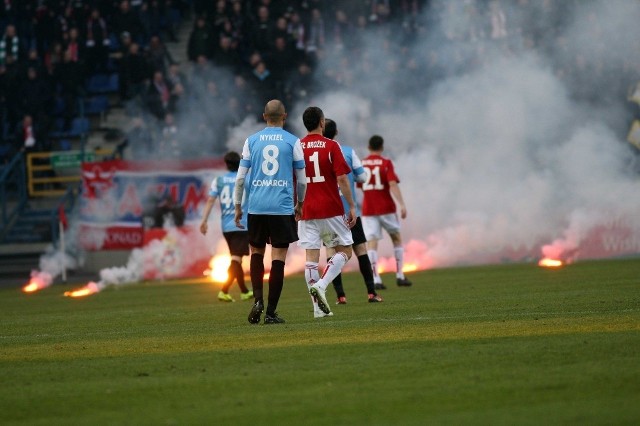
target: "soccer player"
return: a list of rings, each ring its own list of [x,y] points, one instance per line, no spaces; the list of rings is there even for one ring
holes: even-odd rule
[[[314,318],[333,315],[325,296],[326,289],[352,255],[352,247],[353,241],[350,229],[356,223],[356,212],[348,177],[351,170],[344,158],[339,143],[322,135],[325,123],[324,114],[320,108],[312,106],[307,108],[303,114],[303,122],[308,133],[301,141],[306,166],[307,192],[307,200],[302,209],[301,216],[296,216],[299,220],[298,224],[299,246],[306,250],[305,277],[314,305]],[[331,257],[322,276],[319,276],[318,267],[322,243],[327,247],[335,248],[336,253]],[[338,188],[342,193],[348,205],[348,212],[346,216]]]
[[[382,156],[384,149],[384,139],[378,135],[373,135],[370,139],[368,144],[369,154],[362,162],[366,175],[366,180],[360,185],[363,192],[362,223],[367,241],[368,253],[372,267],[376,289],[386,289],[377,270],[378,253],[377,255],[378,242],[382,237],[382,228],[386,231],[392,240],[396,262],[396,282],[398,286],[411,286],[412,284],[405,276],[403,272],[404,260],[404,255],[396,204],[398,203],[400,210],[400,217],[405,220],[407,212],[399,185],[399,179],[395,172],[392,160]]]
[[[243,256],[249,256],[249,240],[247,231],[236,226],[235,221],[235,209],[233,205],[233,192],[240,161],[240,156],[237,152],[231,151],[225,154],[224,159],[228,172],[221,176],[214,178],[211,184],[208,199],[206,203],[200,228],[201,234],[206,235],[208,228],[208,219],[216,199],[220,199],[221,215],[221,226],[223,234],[229,248],[231,260],[228,270],[228,278],[218,294],[218,300],[226,302],[234,302],[233,298],[228,292],[231,285],[237,281],[241,291],[241,300],[250,300],[253,296],[253,291],[246,288],[242,263]],[[241,220],[241,224],[246,227],[246,213]]]
[[[382,298],[375,292],[374,280],[371,263],[367,251],[366,240],[363,228],[358,205],[356,203],[356,223],[351,229],[352,237],[354,241],[352,247],[357,257],[359,268],[364,280],[368,294],[368,302],[373,303],[382,302]],[[351,146],[340,144],[344,157],[352,172],[347,175],[349,181],[352,194],[355,198],[355,181],[364,182],[366,175],[360,159]],[[333,285],[337,295],[337,304],[346,304],[346,295],[343,287],[341,274],[338,274],[333,281]],[[330,139],[335,139],[338,133],[337,125],[334,120],[325,117],[325,124],[323,135]],[[345,198],[341,195],[345,211],[348,211],[348,204]],[[327,256],[333,255],[334,250],[327,247]]]
[[[287,115],[282,101],[275,99],[269,101],[265,106],[263,117],[267,124],[266,128],[248,137],[245,142],[235,184],[234,197],[236,226],[243,227],[241,223],[243,212],[242,202],[245,186],[245,177],[250,176],[246,184],[248,191],[248,209],[247,224],[251,254],[250,261],[250,274],[255,300],[247,320],[252,324],[259,324],[264,308],[263,292],[264,256],[267,242],[271,245],[271,253],[272,263],[268,282],[269,286],[268,302],[263,324],[276,324],[286,322],[275,313],[283,287],[285,261],[289,244],[298,240],[295,218],[301,212],[306,190],[305,162],[299,138],[283,129]],[[296,194],[297,202],[294,206],[294,173],[296,180]]]

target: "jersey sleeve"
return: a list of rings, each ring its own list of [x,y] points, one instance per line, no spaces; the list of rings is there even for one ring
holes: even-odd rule
[[[243,146],[240,164],[240,166],[246,167],[248,170],[251,166],[251,158],[249,144],[249,139],[246,139]]]
[[[387,160],[386,175],[388,183],[389,182],[396,181],[394,182],[400,183],[400,181],[396,173],[395,172],[394,166],[391,160]]]
[[[355,178],[358,180],[357,178],[365,173],[364,166],[363,168],[362,162],[355,151],[354,149],[351,153],[351,158],[352,162],[351,167]]]
[[[211,184],[210,187],[208,195],[212,197],[218,197],[219,195],[218,185],[219,177],[217,177],[213,179]]]
[[[331,155],[333,167],[336,176],[345,175],[351,173],[351,167],[347,163],[345,159],[341,148],[338,142],[333,142],[331,149]]]
[[[306,167],[305,163],[304,154],[300,140],[301,139],[297,139],[294,143],[293,148],[293,165],[294,169],[303,169]]]

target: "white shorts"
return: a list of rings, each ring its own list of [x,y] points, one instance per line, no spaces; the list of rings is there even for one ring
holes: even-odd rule
[[[361,218],[363,227],[367,240],[378,240],[382,239],[382,228],[389,234],[400,233],[400,224],[396,213],[389,213],[389,214],[373,216],[362,216]]]
[[[298,246],[305,249],[320,249],[324,243],[325,247],[347,246],[351,246],[353,242],[351,231],[346,222],[346,217],[341,215],[329,218],[308,220],[300,220],[298,223]]]

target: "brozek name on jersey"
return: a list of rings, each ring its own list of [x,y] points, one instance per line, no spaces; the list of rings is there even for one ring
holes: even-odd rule
[[[308,142],[302,142],[302,145],[303,149],[306,148],[325,148],[325,141],[310,141]]]
[[[288,185],[288,181],[286,180],[279,180],[275,179],[271,180],[267,179],[255,179],[252,181],[252,185],[258,187],[275,187],[273,186],[282,187],[287,187]]]

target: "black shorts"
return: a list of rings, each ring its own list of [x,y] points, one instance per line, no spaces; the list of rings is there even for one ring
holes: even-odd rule
[[[361,218],[358,215],[356,222],[356,224],[351,228],[351,232],[353,240],[353,246],[364,243],[368,242],[367,241],[362,224]]]
[[[249,237],[247,231],[233,231],[229,232],[224,232],[223,235],[228,245],[231,256],[240,256],[240,257],[249,255]]]
[[[248,214],[247,222],[249,238],[249,242],[253,247],[262,248],[269,244],[277,248],[287,248],[289,244],[298,240],[297,231],[297,227],[294,215],[270,215]]]

